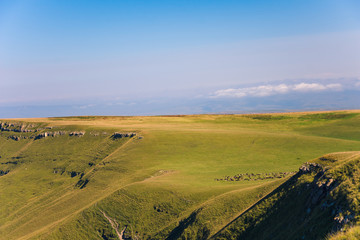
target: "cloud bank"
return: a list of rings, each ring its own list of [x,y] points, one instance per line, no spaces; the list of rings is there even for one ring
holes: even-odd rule
[[[309,92],[332,91],[339,91],[343,90],[342,84],[338,83],[325,84],[317,83],[307,83],[303,82],[296,84],[289,84],[267,85],[262,85],[254,87],[238,88],[232,88],[219,90],[215,92],[212,96],[212,98],[222,98],[226,97],[226,98],[230,97],[234,98],[249,97],[247,96],[254,97],[264,97],[281,94],[286,94],[294,92],[306,93]]]

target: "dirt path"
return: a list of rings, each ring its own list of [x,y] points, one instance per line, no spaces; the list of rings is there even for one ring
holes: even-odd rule
[[[123,230],[120,233],[119,230],[119,225],[116,221],[115,219],[112,219],[106,215],[103,211],[100,210],[100,211],[109,222],[111,225],[111,226],[116,232],[118,236],[119,240],[124,240],[123,235],[124,237],[124,233],[127,227],[125,226]]]
[[[134,138],[131,138],[128,140],[113,151],[105,157],[99,162],[89,170],[85,174],[83,177],[85,179],[87,177],[91,176],[94,172],[95,169],[100,167],[107,159],[111,158],[111,157],[122,149],[126,147],[129,143],[133,141]]]
[[[176,172],[166,172],[161,175],[149,177],[144,179],[143,180],[134,182],[127,184],[115,189],[108,193],[93,201],[79,209],[64,217],[49,224],[44,226],[39,229],[18,238],[19,240],[23,240],[32,238],[42,233],[44,230],[53,228],[66,221],[70,219],[79,213],[99,202],[112,194],[117,191],[133,185],[140,184],[148,181],[152,181],[162,177],[167,176],[171,174],[174,174]]]
[[[125,232],[127,228],[127,226],[125,226],[121,232],[122,233],[120,233],[123,238]],[[120,239],[120,240],[124,240],[122,239],[124,238]]]
[[[33,140],[31,141],[26,144],[20,149],[16,152],[14,153],[12,157],[16,157],[17,156],[27,149],[28,147],[29,149],[29,147],[34,141]]]
[[[85,177],[93,174],[95,168],[97,167],[103,162],[109,158],[114,154],[119,151],[123,148],[131,141],[132,141],[132,138],[131,138],[106,156],[97,164],[88,170],[84,176]],[[35,201],[39,200],[39,197],[36,197],[29,200],[28,204],[25,205],[18,209],[13,213],[9,216],[14,215],[18,212],[22,211],[24,209],[29,205],[34,203]],[[26,144],[20,149],[15,153],[14,152],[13,157],[17,156],[28,148],[34,141],[30,141],[30,142]],[[56,199],[54,199],[58,201],[59,199],[67,196],[73,193],[69,192],[58,198]],[[46,194],[41,196],[42,197],[53,194],[52,190],[51,192],[47,193]],[[52,202],[50,202],[45,205],[50,205],[54,203]],[[73,186],[73,183],[72,183],[67,187]]]

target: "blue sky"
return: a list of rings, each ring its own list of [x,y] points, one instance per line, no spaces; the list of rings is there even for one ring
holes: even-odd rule
[[[144,105],[131,112],[121,107],[104,112],[109,115],[173,113],[175,106],[163,104],[159,112],[157,102],[179,102],[193,100],[199,104],[191,111],[181,113],[191,113],[222,110],[214,107],[224,95],[218,95],[221,91],[237,93],[226,97],[239,101],[256,96],[244,92],[268,86],[273,89],[282,84],[287,86],[288,94],[296,89],[296,84],[312,84],[319,91],[334,95],[335,88],[326,88],[330,84],[340,84],[336,94],[344,94],[348,89],[357,90],[360,70],[360,2],[355,0],[234,1],[227,0],[215,1],[208,0],[192,1],[103,1],[1,0],[0,5],[0,82],[2,90],[0,96],[0,107],[10,108],[42,106],[42,110],[32,116],[42,116],[55,115],[49,110],[53,106],[63,106],[62,115],[77,115],[76,106],[94,106],[78,113],[95,115],[102,114],[102,106],[123,106],[130,103]],[[222,102],[223,108],[232,111],[242,111],[246,108],[241,104],[229,109],[226,101]],[[0,117],[18,116],[16,112],[3,112]],[[342,108],[355,106],[342,101]],[[298,110],[302,105],[295,101],[293,108]],[[265,111],[267,107],[260,107],[257,111]],[[177,103],[183,110],[189,108]]]

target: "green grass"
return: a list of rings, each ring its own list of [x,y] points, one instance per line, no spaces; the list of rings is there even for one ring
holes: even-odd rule
[[[339,232],[335,234],[330,235],[327,239],[330,240],[356,240],[360,239],[360,228],[359,226],[355,226],[351,228],[350,228],[344,232]]]
[[[329,233],[344,229],[353,224],[359,224],[360,208],[358,202],[360,198],[359,184],[360,172],[359,166],[360,160],[360,152],[350,152],[325,155],[314,162],[321,164],[322,168],[309,173],[296,175],[262,201],[247,212],[243,214],[233,222],[217,234],[213,239],[324,239]],[[344,221],[338,221],[335,219],[343,219]]]
[[[215,233],[249,207],[278,186],[287,179],[274,179],[230,182],[213,179],[244,173],[272,173],[296,171],[302,163],[331,152],[356,151],[360,149],[360,117],[355,111],[314,114],[305,113],[289,114],[160,116],[152,117],[72,117],[22,120],[34,124],[35,128],[52,126],[52,129],[44,129],[39,132],[64,131],[87,131],[83,137],[71,137],[67,134],[35,140],[31,139],[11,140],[8,136],[24,133],[0,132],[0,169],[10,169],[9,173],[0,177],[0,239],[117,239],[115,232],[100,211],[115,219],[121,227],[128,225],[126,234],[136,239],[169,239],[179,237],[185,239],[205,238]],[[111,140],[112,132],[137,132],[142,138]],[[89,180],[81,190],[76,184],[81,180]],[[4,164],[15,159],[19,164]],[[39,133],[25,133],[31,136]]]

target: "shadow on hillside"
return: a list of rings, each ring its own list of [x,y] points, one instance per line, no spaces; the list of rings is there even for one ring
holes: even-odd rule
[[[199,209],[191,213],[189,217],[179,222],[178,226],[171,231],[166,239],[167,240],[174,240],[180,238],[180,237],[183,233],[185,229],[195,222],[197,215],[201,210],[202,209]]]
[[[218,239],[219,237],[223,237],[223,232],[234,224],[237,224],[237,220],[238,221],[259,206],[260,206],[269,199],[270,199],[277,195],[297,182],[299,177],[302,175],[299,171],[293,176],[291,177],[285,182],[273,191],[267,195],[265,196],[259,201],[244,212],[240,215],[227,224],[215,234],[209,239]],[[246,218],[247,223],[251,222],[252,219],[248,218]],[[242,232],[238,232],[238,234],[242,234]]]
[[[329,178],[325,175],[323,170],[319,170],[316,174],[310,175],[299,172],[292,177],[271,193],[238,217],[229,223],[217,233],[210,238],[213,239],[273,239],[324,239],[328,234],[339,230],[351,222],[354,213],[346,199],[348,192],[341,186],[339,181]],[[309,179],[310,176],[312,178],[312,182],[304,181],[305,178]],[[325,181],[330,184],[320,184]]]

